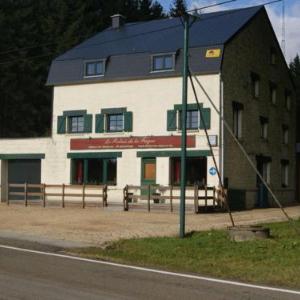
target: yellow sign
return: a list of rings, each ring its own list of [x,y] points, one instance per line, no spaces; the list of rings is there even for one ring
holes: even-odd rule
[[[208,49],[206,52],[206,53],[205,57],[208,58],[216,58],[220,57],[221,53],[221,49]]]

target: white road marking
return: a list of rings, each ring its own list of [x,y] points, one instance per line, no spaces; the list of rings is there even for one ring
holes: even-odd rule
[[[204,281],[217,283],[231,285],[256,289],[266,290],[276,292],[287,293],[289,294],[300,295],[300,291],[278,288],[271,287],[259,285],[250,284],[233,281],[194,275],[181,273],[172,272],[159,270],[157,269],[147,268],[135,266],[116,263],[104,261],[90,259],[73,256],[61,254],[40,251],[28,249],[9,246],[0,244],[0,248],[12,250],[21,252],[37,254],[41,255],[50,256],[68,259],[78,261],[111,266],[122,268],[130,269],[148,272],[166,275],[186,278],[200,280]]]

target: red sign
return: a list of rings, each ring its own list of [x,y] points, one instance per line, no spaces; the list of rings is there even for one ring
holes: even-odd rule
[[[181,136],[145,136],[143,137],[127,137],[105,138],[76,139],[71,139],[70,144],[71,150],[102,149],[130,149],[163,148],[181,148]],[[195,136],[187,136],[187,147],[195,147]]]

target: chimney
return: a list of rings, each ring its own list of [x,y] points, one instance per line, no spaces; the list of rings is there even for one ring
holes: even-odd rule
[[[124,25],[125,21],[125,17],[120,14],[116,14],[112,16],[111,15],[112,21],[112,28],[115,29],[119,29]]]

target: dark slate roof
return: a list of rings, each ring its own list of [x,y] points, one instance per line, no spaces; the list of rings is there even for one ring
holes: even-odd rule
[[[53,85],[68,84],[99,80],[118,80],[145,77],[162,77],[164,74],[155,75],[150,73],[151,62],[150,58],[151,54],[173,52],[177,52],[176,68],[172,75],[179,75],[181,68],[181,51],[183,43],[183,28],[180,18],[171,18],[145,22],[131,23],[126,24],[119,30],[112,29],[111,27],[101,32],[60,56],[53,61],[50,70],[47,85]],[[208,49],[216,47],[223,49],[223,45],[231,39],[241,28],[263,8],[263,5],[254,7],[203,14],[192,26],[190,32],[190,47],[195,49],[191,52],[191,65],[194,72],[201,73],[210,73],[219,72],[222,58],[205,60],[205,55],[201,55]],[[83,77],[84,61],[94,59],[108,59],[105,77],[94,79],[87,79]],[[193,52],[198,57],[193,60]]]

